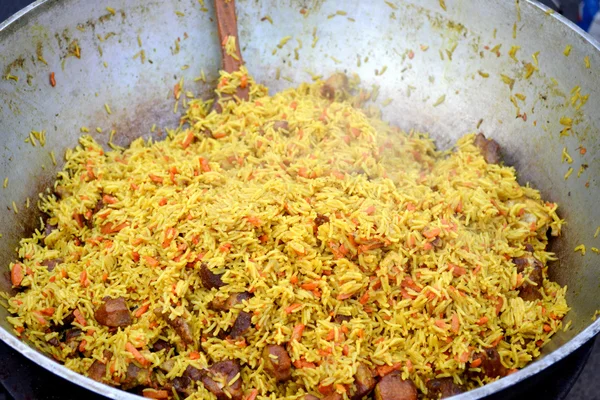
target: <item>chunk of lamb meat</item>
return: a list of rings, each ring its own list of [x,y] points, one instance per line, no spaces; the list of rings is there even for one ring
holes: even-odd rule
[[[130,325],[132,321],[130,311],[123,297],[119,297],[115,299],[106,298],[103,304],[95,311],[94,317],[99,324],[110,327],[122,327]]]
[[[491,139],[487,139],[481,132],[475,136],[474,145],[479,148],[485,160],[489,164],[498,164],[501,160],[500,151],[500,147],[498,143]]]
[[[54,259],[51,259],[45,260],[40,264],[47,267],[48,271],[52,272],[56,267],[58,265],[64,262],[64,259],[62,258],[58,258]]]
[[[524,257],[513,258],[513,262],[517,267],[517,272],[523,274],[528,272],[527,278],[533,283],[525,282],[519,287],[519,297],[527,301],[534,301],[542,299],[542,295],[540,291],[543,283],[543,264],[533,256],[529,255]]]
[[[446,378],[434,379],[429,380],[426,384],[428,391],[428,398],[435,399],[441,399],[457,395],[465,392],[467,390],[464,386],[456,384],[451,376]]]
[[[208,390],[216,396],[217,400],[240,400],[243,398],[242,383],[242,379],[237,379],[233,384],[229,384],[238,373],[240,373],[240,366],[238,361],[225,360],[215,364],[205,371],[201,371],[201,375],[200,380],[207,390]],[[222,382],[227,382],[224,386]]]
[[[151,371],[148,369],[139,368],[138,366],[131,362],[128,366],[125,378],[121,382],[121,388],[124,390],[128,390],[140,386],[148,386],[151,381]]]
[[[162,339],[158,339],[152,346],[152,350],[155,352],[160,352],[158,351],[166,350],[167,352],[173,347],[171,344],[166,341]]]
[[[278,131],[282,131],[289,132],[289,122],[284,120],[278,120],[273,123],[273,130]]]
[[[374,400],[417,400],[418,393],[415,384],[410,380],[403,380],[400,373],[395,371],[383,377],[375,387],[374,394]]]
[[[74,328],[70,329],[65,330],[65,344],[73,350],[73,351],[77,349],[79,345],[80,341],[79,336],[83,335],[82,334],[82,331],[78,329]]]
[[[366,364],[360,363],[357,368],[357,371],[354,377],[354,382],[350,388],[348,395],[351,400],[359,400],[366,396],[374,389],[376,382],[372,374],[372,372]]]
[[[206,264],[202,263],[200,269],[200,276],[202,283],[205,288],[209,290],[213,288],[219,288],[225,285],[221,278],[223,274],[216,274],[211,271]]]
[[[90,367],[87,372],[87,376],[96,381],[101,382],[103,381],[106,373],[106,364],[101,362],[100,360],[95,360]]]
[[[186,396],[186,397],[191,395],[190,387],[192,381],[189,377],[184,375],[184,376],[174,378],[172,382],[173,387],[177,392]]]
[[[224,299],[213,299],[209,304],[209,308],[216,311],[229,311],[235,306],[245,301],[249,300],[253,295],[247,292],[243,292],[241,293],[235,293],[231,295],[227,298],[223,300]]]
[[[241,311],[235,321],[231,330],[230,335],[234,340],[241,336],[250,328],[252,316],[249,312]]]
[[[291,360],[287,352],[283,346],[279,345],[267,345],[263,351],[263,361],[265,370],[271,373],[275,378],[279,382],[285,381],[291,378]]]
[[[474,356],[474,360],[481,359],[481,364],[480,368],[484,375],[490,378],[503,377],[507,375],[507,370],[501,362],[501,358],[498,352],[495,348],[491,348],[479,353]]]
[[[329,100],[335,100],[338,93],[341,96],[348,90],[349,86],[348,78],[345,74],[341,73],[335,73],[326,80],[324,84],[321,88],[321,95]]]

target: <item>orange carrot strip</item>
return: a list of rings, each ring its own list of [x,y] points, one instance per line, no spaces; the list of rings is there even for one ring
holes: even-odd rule
[[[159,265],[159,261],[154,258],[150,256],[143,256],[144,259],[150,266],[155,267]]]
[[[441,229],[438,227],[434,227],[436,228],[433,228],[423,231],[423,235],[427,238],[433,238],[437,236],[441,233]]]
[[[195,360],[200,358],[200,354],[198,352],[194,351],[193,351],[189,353],[189,357],[191,360]]]
[[[318,282],[308,282],[310,283],[305,283],[300,285],[301,288],[306,290],[311,291],[317,288],[318,288]]]
[[[73,312],[75,319],[80,325],[85,326],[87,325],[87,322],[85,318],[78,309],[75,309]]]
[[[104,194],[102,198],[102,201],[107,204],[114,204],[118,202],[118,200],[116,197],[106,194]]]
[[[295,303],[285,308],[285,312],[286,314],[290,314],[296,310],[302,307],[303,306],[299,303]]]
[[[474,360],[470,363],[470,367],[472,368],[476,368],[479,367],[482,363],[482,359],[480,358],[478,358]]]
[[[128,352],[132,354],[132,355],[135,359],[137,361],[143,366],[147,366],[151,363],[129,342],[127,342],[125,346],[125,348]]]
[[[460,323],[459,325],[459,319],[457,314],[453,314],[453,315],[451,318],[451,331],[458,335]]]
[[[300,341],[302,337],[303,332],[305,328],[305,325],[303,324],[297,324],[293,329],[293,331],[291,337],[292,342],[293,340]]]
[[[482,325],[486,324],[488,321],[489,320],[487,316],[484,316],[482,317],[475,323],[481,326]]]
[[[368,302],[369,298],[370,297],[369,292],[366,292],[360,297],[359,302],[360,304],[364,305]]]
[[[53,72],[51,72],[49,76],[49,80],[52,87],[54,87],[56,86],[56,82],[55,73]]]
[[[147,398],[156,399],[168,399],[169,397],[169,392],[165,390],[145,389],[143,391],[143,397]]]
[[[11,270],[11,281],[14,286],[19,286],[21,283],[24,277],[23,268],[21,264],[14,264]]]
[[[142,305],[142,306],[138,308],[134,314],[137,318],[141,317],[149,308],[150,304],[151,303],[147,302]]]
[[[182,148],[185,149],[192,143],[194,138],[194,134],[192,130],[189,130],[187,134],[182,143]]]

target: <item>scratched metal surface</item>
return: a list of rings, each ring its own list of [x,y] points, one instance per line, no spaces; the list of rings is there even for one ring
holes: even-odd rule
[[[573,329],[557,335],[545,349],[545,356],[527,368],[497,382],[465,394],[462,398],[478,398],[495,392],[536,373],[573,351],[600,330],[600,323],[590,321],[600,302],[597,292],[600,282],[599,255],[573,253],[575,245],[600,246],[592,236],[600,220],[600,211],[595,206],[598,196],[600,100],[599,48],[555,15],[546,14],[541,6],[521,0],[520,21],[514,2],[446,0],[447,11],[441,9],[438,0],[389,1],[396,9],[382,2],[307,0],[239,0],[238,5],[244,57],[257,80],[277,91],[310,79],[312,74],[326,75],[339,70],[360,75],[364,86],[380,85],[379,102],[392,98],[392,103],[383,109],[385,118],[403,128],[428,131],[443,148],[462,135],[480,129],[503,146],[506,162],[519,169],[521,183],[530,182],[541,190],[545,197],[560,204],[560,215],[568,220],[563,237],[553,245],[561,260],[550,267],[553,279],[569,286],[568,299],[573,308],[567,319],[573,319]],[[38,2],[20,18],[0,26],[0,71],[3,77],[16,76],[20,80],[0,79],[0,178],[9,177],[8,189],[0,189],[0,257],[6,266],[13,257],[18,240],[40,225],[35,207],[25,208],[26,197],[33,199],[52,182],[65,150],[77,144],[81,126],[87,126],[99,141],[106,144],[110,130],[115,129],[114,143],[126,144],[133,138],[149,135],[153,123],[159,127],[154,137],[164,137],[164,127],[178,124],[170,89],[183,76],[188,89],[201,96],[209,96],[220,64],[218,44],[210,3],[204,12],[196,0],[143,1],[139,0],[50,0]],[[4,318],[7,311],[0,309],[0,338],[42,366],[111,398],[127,398],[131,396],[84,378],[47,359],[14,338]],[[31,130],[47,130],[45,148],[23,142]],[[577,85],[590,100],[578,110],[570,103],[571,91]],[[560,136],[562,116],[575,120],[569,136]],[[531,55],[538,51],[538,71],[526,78],[526,63],[535,63]],[[562,162],[561,153],[566,146],[574,161],[570,164]],[[518,111],[509,97],[522,92],[526,100],[517,100]],[[507,55],[512,45],[520,46],[515,60]],[[193,82],[203,69],[209,82]],[[72,56],[74,39],[80,48],[80,58]],[[288,34],[294,38],[278,49],[279,41]],[[50,87],[49,72],[55,72],[57,87]],[[55,151],[59,164],[54,167],[48,152]],[[567,43],[573,47],[569,58],[562,54]],[[501,73],[514,80],[512,88],[501,78]],[[592,68],[586,69],[583,59],[588,54]],[[575,171],[567,181],[563,177],[570,167]],[[8,291],[8,280],[3,276],[0,286]],[[489,50],[500,44],[499,57]],[[112,115],[105,112],[104,103],[110,104]],[[10,211],[14,200],[20,214]],[[117,14],[111,15],[105,7],[113,7]],[[138,54],[145,50],[144,64]],[[578,179],[578,170],[587,165]]]

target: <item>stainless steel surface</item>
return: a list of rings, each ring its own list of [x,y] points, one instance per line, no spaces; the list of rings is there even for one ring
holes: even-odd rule
[[[520,21],[514,1],[478,0],[446,0],[447,11],[443,10],[437,0],[346,1],[324,0],[238,0],[240,32],[244,58],[258,81],[277,91],[311,79],[310,72],[325,76],[337,70],[360,74],[364,86],[381,85],[379,100],[394,99],[384,110],[384,117],[403,128],[429,131],[443,148],[465,133],[481,130],[502,144],[506,162],[518,168],[521,183],[530,182],[549,200],[558,202],[560,215],[568,221],[562,238],[553,245],[561,260],[550,267],[552,278],[569,287],[568,299],[572,309],[566,319],[574,321],[571,330],[557,334],[540,359],[524,369],[501,380],[463,395],[464,399],[480,398],[516,383],[566,356],[600,330],[600,321],[592,323],[591,317],[600,306],[600,256],[589,251],[591,246],[600,247],[600,239],[592,238],[600,218],[596,200],[599,196],[600,48],[560,16],[546,14],[543,5],[520,0]],[[19,81],[0,79],[0,180],[9,177],[8,189],[0,189],[0,257],[5,267],[12,258],[19,239],[40,225],[38,212],[24,207],[27,196],[33,199],[51,183],[58,168],[50,160],[49,151],[54,151],[60,160],[66,148],[76,145],[81,126],[87,126],[95,137],[105,144],[111,129],[115,129],[115,143],[125,144],[138,135],[148,137],[153,123],[162,128],[175,125],[179,117],[173,112],[172,87],[183,76],[187,87],[198,95],[209,95],[220,65],[218,42],[210,2],[204,12],[197,0],[96,0],[47,0],[38,2],[0,26],[0,73],[18,76]],[[5,319],[6,310],[0,309],[0,338],[32,360],[63,377],[111,398],[132,398],[136,397],[75,374],[17,340]],[[48,142],[44,148],[23,142],[31,130],[47,130]],[[590,94],[588,102],[577,111],[570,101],[573,87],[580,86],[582,95]],[[562,116],[573,118],[574,124],[569,136],[560,136]],[[531,55],[538,51],[539,69],[526,79],[526,63],[535,63]],[[81,58],[68,55],[69,44],[76,39],[81,49]],[[520,117],[510,97],[520,92],[526,96],[525,101],[515,100],[526,118]],[[574,163],[560,162],[563,148],[567,148]],[[572,251],[580,243],[589,248],[586,257]],[[294,37],[280,50],[276,46],[286,34]],[[193,82],[203,68],[209,83]],[[515,80],[512,90],[501,78],[501,73]],[[508,54],[512,45],[520,46],[514,61]],[[56,72],[56,88],[49,85],[49,72]],[[3,273],[0,288],[9,290],[9,283]],[[573,47],[569,58],[562,54],[567,43]],[[296,38],[303,42],[295,60]],[[584,67],[584,56],[590,56],[591,69]],[[500,57],[489,51],[500,43]],[[563,177],[570,167],[575,171],[566,181]],[[11,211],[14,200],[20,210],[18,215]],[[312,48],[314,27],[319,41]],[[147,60],[134,56],[143,49]],[[39,50],[49,65],[37,59]],[[104,103],[110,104],[112,115],[106,113]],[[339,9],[348,13],[330,18]],[[382,75],[375,74],[386,65],[388,70]],[[588,166],[577,178],[580,166]],[[105,7],[116,9],[114,17]],[[578,149],[583,146],[587,151],[583,156]],[[274,24],[262,18],[269,15]]]

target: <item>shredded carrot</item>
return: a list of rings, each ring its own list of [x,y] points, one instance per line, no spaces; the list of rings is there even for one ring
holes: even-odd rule
[[[193,351],[189,353],[189,357],[191,360],[195,360],[200,358],[200,354],[197,351]]]
[[[14,264],[11,270],[11,281],[14,286],[19,286],[21,283],[24,277],[23,268],[21,264]]]
[[[370,206],[365,209],[365,213],[368,215],[373,215],[375,211],[376,210],[374,206]]]
[[[182,143],[182,148],[185,149],[193,142],[194,138],[194,134],[192,130],[189,130],[187,134]]]
[[[390,373],[401,368],[402,364],[400,363],[396,363],[392,365],[385,365],[376,367],[376,371],[379,376],[382,377],[389,374]]]
[[[138,308],[134,314],[135,317],[138,318],[142,316],[149,308],[150,304],[151,303],[147,302],[142,305],[142,306]]]
[[[117,203],[118,199],[110,195],[106,194],[104,194],[102,198],[102,201],[106,204],[113,204]]]
[[[305,359],[300,359],[293,362],[294,367],[299,368],[297,369],[306,368],[312,369],[316,368],[316,365],[314,363],[306,361]]]
[[[144,259],[150,266],[155,267],[159,265],[159,261],[154,258],[150,256],[143,256]]]
[[[330,341],[334,340],[335,336],[335,329],[331,329],[328,333],[325,339],[325,340]]]
[[[285,308],[285,312],[286,314],[290,314],[296,310],[302,307],[303,306],[299,303],[295,303]]]
[[[465,275],[467,271],[466,270],[465,268],[461,267],[456,265],[450,264],[450,267],[454,276],[457,277],[459,277]]]
[[[434,323],[435,323],[436,326],[442,329],[446,329],[447,327],[446,323],[442,320],[438,319],[436,319]]]
[[[468,361],[469,357],[469,352],[464,352],[459,356],[458,360],[459,362],[466,363]]]
[[[480,358],[478,358],[474,360],[470,363],[470,367],[472,368],[476,368],[479,367],[482,363],[482,359]]]
[[[86,320],[79,310],[80,309],[75,309],[73,312],[75,319],[80,325],[85,326],[87,325],[87,321]]]
[[[203,172],[210,172],[211,170],[210,166],[208,162],[209,161],[202,157],[200,157],[199,160],[201,168]]]
[[[460,325],[459,319],[457,314],[453,314],[451,318],[451,331],[455,333],[456,334],[458,334]]]
[[[548,324],[544,324],[543,326],[543,330],[546,332],[548,332],[552,331],[552,327]]]
[[[246,75],[242,75],[240,79],[240,87],[242,88],[246,88],[248,85],[248,76]]]
[[[366,292],[360,297],[359,302],[359,303],[363,305],[367,303],[369,299],[369,292]]]
[[[318,286],[318,282],[311,282],[309,283],[305,283],[300,285],[301,288],[306,290],[311,291],[317,288]]]
[[[135,360],[139,362],[142,366],[146,366],[150,365],[150,363],[130,342],[126,342],[125,349],[130,353],[131,353]]]
[[[480,318],[476,323],[476,324],[481,326],[482,325],[486,324],[488,321],[489,320],[487,316],[484,316]]]
[[[166,390],[145,389],[144,389],[142,393],[143,393],[143,397],[147,398],[156,399],[168,399],[169,397],[169,392]]]
[[[297,275],[293,275],[290,279],[290,283],[294,285],[298,283],[298,277]]]
[[[441,233],[441,229],[438,227],[434,228],[433,228],[423,231],[423,235],[427,238],[433,238],[437,236]]]
[[[88,279],[87,278],[87,272],[88,271],[84,270],[80,273],[80,280],[79,278],[80,283],[83,287],[87,287],[89,284],[90,283]]]
[[[52,87],[55,87],[56,85],[55,73],[53,72],[51,72],[49,76],[49,80]]]

